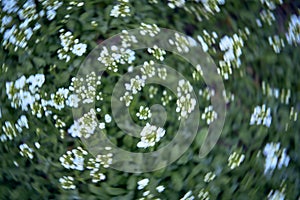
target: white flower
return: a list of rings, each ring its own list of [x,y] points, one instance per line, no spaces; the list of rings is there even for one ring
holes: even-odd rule
[[[26,79],[24,75],[23,76],[16,80],[15,83],[14,87],[17,89],[23,89],[24,85],[25,87]]]
[[[204,182],[209,182],[213,180],[214,180],[214,179],[216,175],[212,172],[208,172],[205,176],[204,178]]]
[[[86,51],[87,45],[82,43],[78,43],[80,44],[75,44],[72,49],[72,53],[78,56],[82,56]]]
[[[133,98],[133,97],[127,90],[124,95],[125,96],[120,97],[120,101],[124,101],[127,108],[129,106]]]
[[[111,153],[109,153],[105,155],[98,154],[100,155],[97,155],[96,160],[98,162],[105,168],[107,168],[112,164],[113,158],[112,160],[113,154]]]
[[[144,189],[148,184],[149,183],[149,179],[148,178],[144,178],[146,179],[143,179],[137,182],[138,186],[137,189],[140,190]]]
[[[145,84],[145,80],[141,78],[138,75],[134,78],[130,79],[130,84],[126,83],[125,82],[125,86],[126,90],[131,91],[132,91],[133,94],[135,94],[143,88]]]
[[[59,160],[61,163],[61,165],[67,169],[73,169],[81,171],[85,170],[84,169],[84,156],[87,155],[87,151],[84,150],[80,147],[76,147],[78,148],[71,150],[73,151],[67,151],[66,154],[65,154],[59,158]]]
[[[161,61],[165,60],[164,59],[164,55],[166,54],[166,51],[160,48],[156,45],[154,45],[153,48],[148,48],[148,49],[147,51],[151,54],[157,59]]]
[[[33,159],[33,149],[31,149],[28,145],[24,143],[24,144],[19,145],[20,152],[21,156],[31,158],[29,159]]]
[[[177,88],[177,93],[178,97],[182,97],[180,96],[188,94],[192,92],[193,88],[189,82],[190,81],[187,81],[183,79],[182,79],[180,80],[179,80]]]
[[[92,182],[95,183],[99,182],[106,179],[106,176],[98,170],[91,170],[90,175],[92,178]]]
[[[126,0],[118,0],[118,4],[114,6],[110,13],[110,16],[117,17],[121,16],[122,17],[130,16],[130,8],[128,2],[130,1]]]
[[[213,110],[213,106],[209,105],[211,106],[205,107],[204,113],[202,113],[201,118],[202,120],[206,120],[206,122],[208,125],[212,123],[216,118],[217,120],[217,113]]]
[[[263,154],[266,158],[265,163],[265,167],[264,174],[267,174],[268,172],[272,173],[274,169],[278,166],[279,169],[283,168],[281,167],[283,166],[287,167],[289,163],[290,159],[291,158],[287,155],[285,147],[284,149],[280,151],[280,143],[267,143],[265,147],[264,146]],[[280,154],[281,151],[281,156]],[[279,158],[280,156],[280,160]]]
[[[78,107],[78,102],[79,104],[80,100],[77,94],[71,94],[66,101],[66,105],[71,107],[76,108]]]
[[[150,109],[148,107],[140,106],[139,111],[140,112],[136,113],[136,116],[139,117],[140,120],[148,120],[146,119],[151,118],[152,115]]]
[[[168,0],[168,6],[173,9],[175,9],[177,7],[183,7],[185,4],[185,0]]]
[[[167,78],[167,72],[166,68],[159,68],[157,69],[158,73],[158,77],[164,80]]]
[[[195,109],[196,103],[196,99],[193,98],[192,99],[190,94],[185,94],[187,95],[182,96],[178,99],[177,99],[176,103],[177,107],[176,108],[176,112],[180,113],[180,116],[178,118],[179,121],[181,118],[187,118],[190,113]]]
[[[106,123],[110,123],[112,119],[110,115],[109,114],[105,114],[105,121]]]
[[[275,192],[272,190],[271,189],[270,193],[269,193],[267,198],[269,199],[267,200],[284,200],[285,198],[285,197],[284,193],[281,192],[277,190]]]
[[[160,28],[155,24],[149,24],[141,23],[140,30],[141,28],[140,33],[142,35],[150,34],[149,35],[150,37],[154,37],[155,36],[160,32]]]
[[[142,78],[145,79],[146,79],[147,75],[150,78],[154,76],[155,75],[155,71],[154,62],[155,61],[151,60],[148,62],[149,61],[145,61],[142,68],[141,69],[142,74],[143,74]]]
[[[21,127],[26,127],[28,129],[29,128],[28,123],[27,117],[24,115],[20,116],[20,117],[17,122],[20,127],[23,128]]]
[[[228,161],[228,167],[229,165],[230,169],[233,169],[239,166],[240,166],[240,164],[244,161],[245,157],[245,155],[244,154],[240,154],[236,152],[234,152],[229,156]]]
[[[165,187],[162,185],[156,187],[157,192],[161,193],[162,192],[165,190]]]
[[[41,148],[40,147],[40,146],[39,142],[35,142],[34,144],[37,149]]]
[[[41,89],[41,87],[44,83],[45,82],[45,78],[44,74],[35,74],[37,75],[32,75],[26,80],[26,84],[27,83],[31,84],[29,85],[29,89],[33,94],[37,92],[40,87]]]
[[[182,200],[194,200],[194,196],[192,195],[192,191],[188,191],[182,198],[179,199]]]
[[[137,147],[140,148],[144,148],[153,147],[156,143],[160,141],[161,138],[165,135],[165,131],[163,128],[157,127],[148,123],[147,123],[145,127],[143,129],[140,134],[141,136],[141,141],[137,143]]]
[[[60,182],[63,189],[74,189],[77,187],[72,183],[74,182],[74,178],[70,176],[63,176],[63,177],[59,179],[59,183]]]
[[[289,29],[287,34],[286,32],[286,38],[289,44],[296,44],[294,45],[300,44],[300,16],[294,15],[292,15],[289,24]]]
[[[250,125],[256,124],[258,125],[262,124],[266,126],[266,127],[270,127],[272,119],[270,107],[266,109],[266,105],[265,104],[261,106],[256,106],[252,115],[251,114]]]

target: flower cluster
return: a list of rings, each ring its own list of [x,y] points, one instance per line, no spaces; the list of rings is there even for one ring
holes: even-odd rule
[[[11,107],[13,108],[17,108],[22,107],[20,108],[24,111],[28,111],[28,108],[33,108],[34,103],[39,100],[40,100],[40,96],[39,91],[42,86],[43,85],[45,80],[45,76],[42,74],[38,74],[34,75],[31,75],[27,80],[25,76],[21,77],[14,82],[6,82],[6,93],[9,100],[11,100]]]
[[[182,200],[194,200],[195,198],[191,190],[189,191],[181,198],[179,199]]]
[[[211,48],[215,51],[217,50],[214,47],[215,43],[216,45],[216,40],[218,37],[217,33],[216,32],[212,32],[210,35],[206,30],[203,30],[203,35],[198,35],[197,38],[201,45],[204,52],[206,52]]]
[[[79,39],[77,39],[73,36],[71,31],[65,31],[64,29],[60,29],[59,32],[61,33],[59,37],[60,37],[61,44],[62,48],[57,51],[58,55],[58,58],[61,60],[66,60],[66,62],[69,62],[71,57],[69,53],[69,51],[73,52],[71,53],[77,56],[82,56],[86,51],[87,45],[83,43],[79,43]]]
[[[225,100],[225,102],[226,104],[231,102],[234,101],[234,94],[231,93],[226,91],[227,90],[223,90],[222,94]]]
[[[141,138],[140,142],[137,143],[137,147],[140,148],[144,148],[153,147],[156,143],[160,141],[163,136],[165,135],[165,131],[163,128],[157,127],[148,123],[147,123],[145,127],[143,129],[140,134]]]
[[[46,15],[47,19],[50,21],[54,19],[56,15],[56,11],[62,4],[62,2],[56,1],[51,2],[47,1],[43,1],[41,8],[37,8],[36,3],[32,0],[28,0],[24,2],[22,6],[19,6],[15,0],[5,0],[1,2],[2,4],[3,15],[1,15],[1,24],[0,33],[4,33],[3,36],[3,42],[2,44],[6,49],[10,44],[16,47],[14,49],[16,52],[19,47],[25,49],[27,48],[28,43],[32,37],[35,32],[41,28],[41,26],[38,20]],[[12,25],[12,17],[5,14],[10,14],[12,13],[16,13],[20,22],[19,26],[16,24]],[[35,41],[39,43],[39,40]]]
[[[284,41],[285,40],[281,39],[278,35],[276,35],[272,37],[270,36],[269,35],[268,39],[270,46],[272,46],[273,49],[276,54],[277,52],[277,54],[281,52],[281,49],[285,46]]]
[[[68,133],[73,137],[81,137],[88,138],[92,135],[94,134],[96,129],[99,125],[97,122],[98,121],[96,115],[96,113],[94,109],[90,109],[90,111],[86,113],[80,118],[78,120],[74,121],[74,124],[68,129]]]
[[[145,85],[145,79],[141,78],[140,76],[136,75],[134,78],[130,79],[130,85],[129,83],[125,83],[125,89],[129,91],[133,93],[131,94],[137,94],[137,92],[142,90],[142,89]]]
[[[27,144],[23,143],[25,144],[21,144],[19,147],[20,151],[20,155],[24,157],[26,157],[30,159],[33,159],[34,155],[33,157],[33,152],[34,152],[32,148],[30,148]]]
[[[130,49],[123,48],[119,48],[116,46],[111,46],[110,50],[109,50],[105,47],[103,47],[103,48],[98,59],[109,71],[117,72],[118,70],[118,64],[131,64],[135,59],[135,52]]]
[[[118,0],[118,4],[114,6],[110,13],[110,16],[116,17],[116,18],[120,16],[122,17],[126,17],[131,15],[130,10],[129,0]]]
[[[289,44],[296,44],[294,45],[300,44],[300,16],[292,15],[290,19],[288,30],[288,32],[286,34],[286,38]]]
[[[183,80],[179,80],[177,88],[177,96],[178,98],[176,104],[177,104],[176,111],[176,112],[180,113],[180,116],[178,118],[179,121],[181,118],[187,118],[190,113],[195,109],[196,103],[196,99],[191,97],[191,92],[192,94],[193,89],[191,85],[188,81]]]
[[[59,158],[59,160],[61,163],[61,165],[67,169],[73,169],[81,171],[85,170],[84,169],[84,160],[85,160],[84,156],[85,156],[88,154],[87,151],[83,150],[81,147],[77,147],[77,148],[70,151],[67,151],[66,154],[65,154]]]
[[[261,85],[262,87],[262,93],[270,97],[275,97],[275,99],[279,99],[281,103],[284,103],[288,105],[290,101],[291,95],[291,91],[290,89],[286,89],[272,88],[269,84],[264,81],[263,81]]]
[[[216,118],[217,120],[217,113],[213,110],[213,106],[211,105],[207,107],[206,106],[203,114],[202,112],[201,118],[202,120],[206,120],[206,122],[208,125],[212,123]]]
[[[226,36],[222,37],[219,44],[220,50],[224,52],[223,56],[223,60],[219,61],[219,64],[218,73],[223,76],[225,80],[228,80],[230,75],[232,74],[232,66],[238,68],[239,68],[241,64],[240,57],[242,54],[242,47],[244,46],[244,42],[242,38],[238,35],[234,33],[233,37]]]
[[[157,93],[158,92],[158,88],[151,85],[149,88],[149,92],[148,90],[149,94],[149,98],[151,99],[155,98],[154,97]]]
[[[138,42],[135,36],[133,35],[129,35],[128,31],[126,30],[122,30],[122,32],[120,36],[120,37],[122,41],[122,47],[127,48],[133,46],[131,45]]]
[[[175,9],[177,7],[183,7],[185,4],[185,0],[168,0],[168,6],[173,9]]]
[[[146,79],[148,75],[149,79],[150,78],[154,76],[155,76],[156,69],[154,65],[154,61],[152,60],[148,61],[150,62],[146,61],[143,64],[143,68],[142,66],[141,70],[143,77],[143,79]]]
[[[210,182],[215,179],[216,176],[215,173],[211,172],[207,172],[209,173],[205,174],[204,178],[204,182],[208,182],[206,183]]]
[[[163,106],[167,106],[165,105],[169,104],[169,102],[173,99],[172,96],[173,95],[168,94],[168,93],[165,89],[162,94],[161,101]]]
[[[177,32],[174,34],[175,38],[173,39],[169,39],[169,44],[175,46],[178,52],[183,53],[188,53],[190,50],[190,48],[197,45],[196,41],[189,37],[184,36],[179,34]]]
[[[9,140],[11,140],[17,136],[17,130],[18,132],[18,133],[22,133],[24,127],[28,129],[29,127],[27,117],[24,115],[22,115],[17,121],[17,123],[13,124],[9,121],[5,121],[3,127],[2,125],[3,134],[0,135],[0,140],[3,142]]]
[[[166,51],[156,46],[158,45],[154,45],[153,48],[148,48],[148,53],[149,53],[153,56],[158,60],[162,61],[164,60],[164,56],[166,53]]]
[[[250,125],[256,124],[258,125],[262,124],[266,126],[266,127],[270,127],[272,119],[271,113],[271,109],[269,108],[266,109],[266,105],[264,104],[261,106],[257,106],[254,108],[254,112],[252,113],[250,121]]]
[[[207,11],[212,14],[214,14],[216,12],[220,12],[220,8],[219,7],[220,5],[224,5],[225,4],[225,0],[210,0],[212,1],[204,0],[200,0],[200,1],[203,5],[206,11]]]
[[[139,110],[140,111],[136,113],[136,116],[141,120],[146,120],[150,118],[151,118],[152,115],[150,109],[148,107],[140,106]]]
[[[192,74],[193,80],[198,81],[202,78],[200,77],[203,77],[203,71],[201,67],[202,66],[198,64],[197,66],[196,64],[196,70],[194,70]]]
[[[212,97],[215,95],[215,91],[214,89],[206,88],[204,89],[200,89],[199,92],[199,96],[200,96],[206,100],[209,101],[211,98]]]
[[[155,24],[151,24],[141,23],[141,26],[139,27],[140,31],[140,34],[144,36],[147,35],[151,36],[149,37],[154,37],[160,32],[160,28]]]
[[[101,76],[96,76],[96,72],[91,72],[84,77],[86,78],[82,78],[78,79],[76,76],[71,79],[71,83],[68,90],[74,93],[70,95],[66,101],[66,104],[71,107],[75,107],[75,109],[78,105],[80,101],[84,104],[94,103],[94,98],[96,98],[96,100],[102,100],[101,93],[96,93],[96,87],[100,85],[101,85]]]
[[[162,68],[164,67],[160,68],[157,69],[158,77],[162,79],[162,80],[166,80],[167,76],[167,72],[166,68]]]
[[[199,193],[198,194],[198,198],[201,200],[209,200],[210,199],[209,195],[209,191],[205,190],[206,189],[201,189]]]
[[[280,169],[284,166],[287,167],[289,163],[290,159],[291,158],[287,155],[286,150],[285,148],[281,149],[280,148],[280,143],[267,143],[265,147],[264,146],[263,154],[266,158],[265,163],[265,167],[264,174],[271,173],[272,173],[276,166]]]
[[[269,199],[267,200],[284,200],[285,198],[285,194],[282,192],[277,190],[275,191],[271,190],[273,191],[269,191],[271,192],[269,193],[267,198]]]
[[[276,4],[282,4],[283,2],[283,0],[260,0],[261,4],[266,5],[264,6],[268,6],[266,7],[271,10],[275,10],[276,8]]]
[[[244,154],[240,154],[236,152],[234,152],[229,156],[228,161],[228,167],[229,165],[230,169],[233,169],[239,166],[240,166],[240,164],[244,161],[245,157],[245,155]]]
[[[144,190],[144,189],[147,191],[143,191],[142,195],[143,197],[137,199],[142,200],[151,199],[160,200],[160,198],[156,198],[155,195],[150,192],[150,190],[146,189],[149,184],[149,180],[148,178],[144,178],[144,179],[138,181],[137,184],[137,189],[140,190]],[[166,188],[162,185],[160,185],[155,188],[158,193],[162,193],[165,189]]]
[[[63,177],[59,179],[59,181],[63,189],[74,189],[77,187],[73,184],[74,182],[74,178],[70,176],[63,176]]]

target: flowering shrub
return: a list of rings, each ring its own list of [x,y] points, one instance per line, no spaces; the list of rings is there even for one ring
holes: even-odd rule
[[[1,65],[0,144],[1,159],[0,168],[0,199],[252,199],[300,199],[300,168],[299,149],[300,145],[298,115],[300,108],[299,80],[300,2],[289,0],[236,1],[232,0],[170,0],[166,1],[148,0],[86,1],[28,0],[24,1],[2,0],[0,4]],[[210,68],[208,63],[214,63],[216,70]],[[224,87],[219,87],[218,76]],[[178,31],[169,33],[167,29]],[[137,47],[143,43],[143,49]],[[215,71],[216,76],[210,70]]]

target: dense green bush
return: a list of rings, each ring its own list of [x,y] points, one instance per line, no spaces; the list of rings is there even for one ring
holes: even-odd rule
[[[260,199],[300,199],[300,160],[299,155],[300,139],[297,115],[300,109],[300,83],[299,79],[300,69],[299,47],[300,41],[300,2],[291,0],[236,1],[232,0],[170,0],[166,1],[150,0],[109,0],[78,2],[73,1],[35,0],[20,1],[12,0],[1,0],[1,24],[0,33],[2,42],[0,76],[1,91],[0,118],[0,156],[0,199]],[[177,40],[169,43],[178,51],[188,52],[194,42],[211,56],[224,83],[225,89],[218,98],[226,101],[226,117],[221,135],[213,149],[203,158],[199,157],[199,151],[210,124],[220,116],[211,105],[214,89],[206,86],[201,67],[195,68],[185,60],[158,47],[133,52],[130,48],[136,42],[129,29],[136,29],[142,36],[155,37],[164,28],[174,30],[189,36],[194,40],[179,34]],[[195,109],[200,111],[199,127],[194,141],[181,157],[174,162],[158,170],[140,173],[122,172],[111,166],[119,159],[109,146],[102,146],[101,154],[94,156],[83,139],[95,134],[95,129],[100,129],[99,134],[105,134],[113,144],[127,151],[145,153],[157,150],[168,144],[175,136],[180,122]],[[167,82],[163,68],[155,68],[153,62],[168,65],[185,76],[189,82],[178,82],[177,95],[172,90],[156,84],[145,84],[142,76],[127,80],[125,87],[128,93],[118,100],[127,104],[133,121],[144,128],[139,139],[123,133],[112,114],[111,97],[115,85],[122,75],[135,69],[140,64],[146,71],[143,75],[149,77],[157,72],[160,79]],[[121,33],[122,45],[127,51],[120,50],[120,58],[111,53],[113,49],[98,51],[99,65],[107,67],[100,80],[97,73],[89,73],[81,80],[77,74],[84,60],[95,47],[113,36]],[[163,117],[163,113],[157,116],[150,108],[154,104],[161,104],[166,110],[166,122],[163,127],[154,126],[149,118]],[[199,106],[194,108],[194,97],[183,96],[191,93],[188,87],[192,87],[199,101]],[[77,108],[95,102],[95,109],[86,110]],[[177,102],[178,96],[189,97]],[[173,152],[180,151],[174,147]],[[83,117],[77,115],[87,113]]]

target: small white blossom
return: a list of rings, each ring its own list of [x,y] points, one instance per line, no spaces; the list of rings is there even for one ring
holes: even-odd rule
[[[276,190],[276,191],[271,190],[270,193],[269,193],[267,198],[269,199],[267,200],[284,200],[285,198],[285,194],[280,191]]]
[[[251,114],[250,125],[256,124],[258,125],[262,124],[266,126],[266,127],[270,127],[272,119],[271,113],[271,109],[269,108],[266,109],[266,105],[265,104],[261,106],[256,106],[252,115]]]
[[[137,147],[140,148],[144,148],[153,147],[156,143],[160,141],[163,136],[165,135],[165,131],[163,128],[157,127],[148,123],[147,123],[145,127],[143,129],[140,134],[141,136],[141,141],[137,143]]]
[[[233,169],[239,166],[240,166],[240,164],[244,161],[245,157],[245,155],[244,154],[240,154],[236,152],[234,152],[229,156],[228,161],[228,167],[229,165],[230,169]]]
[[[194,200],[195,198],[193,195],[191,190],[189,191],[181,198],[179,199],[182,200]]]
[[[78,43],[80,44],[75,44],[71,49],[73,54],[77,55],[78,56],[82,56],[86,51],[87,45],[82,43]]]
[[[285,148],[281,150],[280,149],[280,143],[267,143],[265,147],[264,146],[263,154],[266,158],[265,163],[265,167],[264,174],[271,173],[272,173],[274,169],[276,169],[277,166],[280,170],[283,166],[287,167],[289,163],[290,159],[291,158],[287,155],[286,150]]]
[[[294,45],[300,44],[300,16],[294,15],[292,15],[290,19],[288,30],[288,32],[286,34],[286,38],[289,44],[296,44]]]
[[[146,120],[150,118],[151,118],[152,115],[150,109],[148,107],[140,106],[139,110],[140,111],[136,113],[136,116],[141,120]]]
[[[88,155],[87,154],[87,151],[83,150],[81,147],[77,147],[77,148],[70,151],[67,151],[66,154],[65,154],[59,158],[59,160],[61,163],[61,165],[67,169],[73,169],[81,171],[85,170],[84,169],[84,156]]]
[[[213,110],[213,106],[211,105],[207,107],[206,106],[203,114],[202,112],[201,118],[202,120],[206,120],[206,122],[208,125],[212,123],[216,118],[217,120],[217,113]]]
[[[137,189],[140,190],[144,189],[148,184],[149,183],[149,179],[148,178],[144,178],[146,179],[143,179],[137,182],[138,186]]]
[[[139,78],[141,77],[137,75],[135,78],[130,79],[130,85],[129,83],[125,83],[125,86],[126,90],[130,91],[134,94],[135,94],[139,91],[141,91],[145,84],[145,80],[141,78]]]
[[[110,123],[112,119],[110,115],[109,114],[105,114],[105,121],[106,123]]]
[[[127,107],[128,107],[133,99],[133,97],[127,90],[124,95],[125,96],[120,97],[120,101],[124,101],[126,106]]]
[[[165,189],[166,188],[162,185],[156,187],[157,192],[162,193]]]
[[[208,182],[207,183],[213,180],[214,180],[216,175],[212,172],[207,172],[209,173],[205,174],[204,178],[204,182]]]
[[[177,7],[183,7],[185,4],[185,0],[168,0],[168,6],[173,9],[175,9]]]
[[[31,149],[28,145],[24,143],[25,144],[21,144],[19,147],[21,156],[31,158],[29,159],[33,159],[33,149]]]
[[[143,36],[148,34],[150,37],[154,37],[160,32],[160,28],[155,24],[149,24],[141,23],[140,30],[141,28],[140,32],[141,36],[142,34]]]
[[[59,181],[63,189],[74,189],[77,187],[72,183],[74,182],[74,178],[70,176],[63,176],[63,177],[59,179]]]

